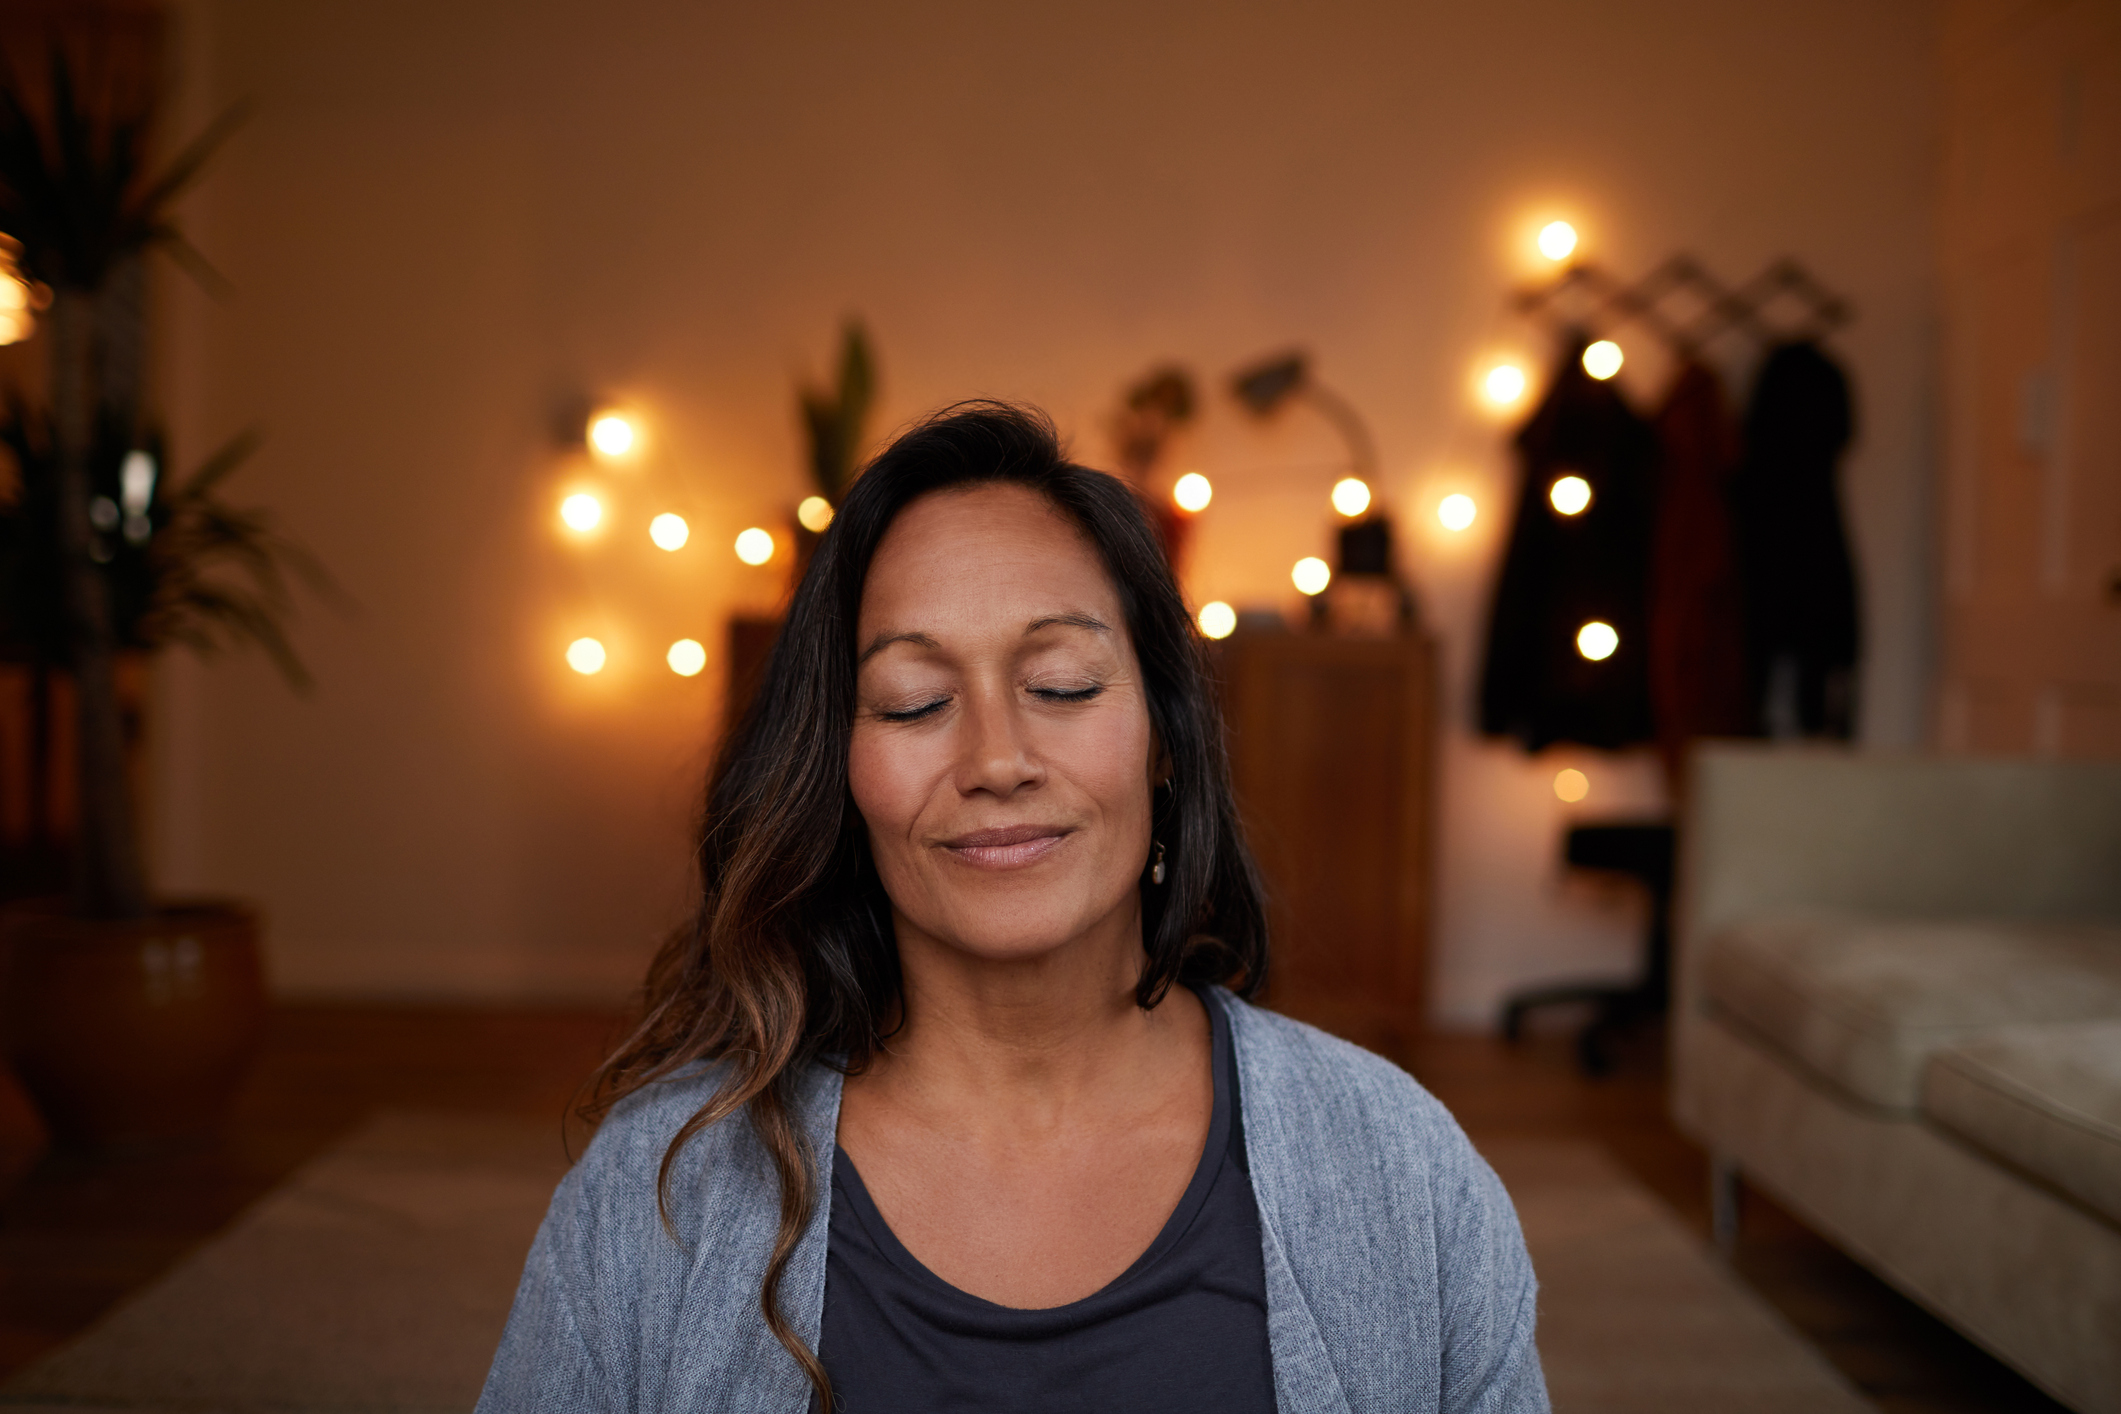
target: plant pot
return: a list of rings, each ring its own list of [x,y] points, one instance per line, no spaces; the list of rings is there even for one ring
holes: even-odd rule
[[[160,1146],[204,1139],[216,1131],[255,1057],[262,1035],[266,1003],[257,914],[249,907],[229,900],[168,904],[147,920],[119,921],[73,918],[59,902],[18,903],[0,918],[0,1037],[20,1081],[61,1146],[100,1149]]]

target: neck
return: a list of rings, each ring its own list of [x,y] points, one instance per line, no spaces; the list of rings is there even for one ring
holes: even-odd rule
[[[904,1021],[870,1068],[871,1080],[942,1103],[977,1100],[1015,1110],[1061,1107],[1165,1063],[1166,1049],[1190,1032],[1182,1013],[1199,1009],[1192,996],[1177,988],[1152,1012],[1136,1005],[1135,990],[1145,964],[1138,911],[1131,909],[1122,926],[1103,930],[1032,958],[1003,960],[981,958],[921,936],[902,922],[899,929]]]

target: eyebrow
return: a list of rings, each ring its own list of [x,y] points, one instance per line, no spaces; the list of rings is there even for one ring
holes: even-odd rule
[[[1093,615],[1078,612],[1044,617],[1034,620],[1026,626],[1025,633],[1027,637],[1049,627],[1066,626],[1102,633],[1110,633],[1109,626]],[[858,668],[889,646],[900,642],[932,650],[940,646],[932,636],[918,632],[880,634],[864,649],[857,661]]]

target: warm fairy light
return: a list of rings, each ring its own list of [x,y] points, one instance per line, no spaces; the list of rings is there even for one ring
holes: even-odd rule
[[[664,513],[652,518],[649,529],[650,538],[656,546],[666,551],[675,551],[683,547],[689,538],[689,526],[682,516],[672,513]]]
[[[1367,484],[1359,478],[1348,477],[1340,480],[1332,487],[1331,500],[1334,509],[1344,517],[1353,518],[1361,515],[1370,506],[1371,492]]]
[[[1546,258],[1557,262],[1565,259],[1574,252],[1578,243],[1577,231],[1567,222],[1557,220],[1546,225],[1538,234],[1537,241],[1538,249]]]
[[[831,524],[835,510],[823,496],[812,495],[801,501],[796,512],[798,521],[805,529],[815,533],[821,533]]]
[[[686,638],[674,642],[667,652],[666,661],[673,672],[684,677],[692,677],[701,672],[705,665],[707,656],[704,646],[697,640]]]
[[[1564,768],[1554,776],[1553,787],[1555,795],[1565,803],[1575,803],[1585,799],[1589,792],[1590,784],[1586,774],[1574,768]]]
[[[1332,575],[1329,567],[1324,560],[1316,557],[1304,557],[1293,566],[1291,578],[1297,589],[1306,596],[1319,594],[1329,585]]]
[[[1588,482],[1582,476],[1571,474],[1556,479],[1550,488],[1549,499],[1555,511],[1565,516],[1575,516],[1588,507],[1592,499],[1592,493]]]
[[[1190,472],[1179,477],[1173,488],[1173,500],[1181,509],[1191,513],[1196,513],[1206,508],[1212,500],[1213,488],[1208,478],[1197,472]]]
[[[592,675],[602,670],[607,660],[606,650],[599,640],[589,637],[574,640],[566,649],[566,660],[570,668],[582,675]]]
[[[1439,504],[1437,512],[1438,520],[1448,530],[1459,533],[1470,527],[1477,517],[1477,505],[1471,496],[1461,493],[1454,493],[1444,497]]]
[[[1589,345],[1582,356],[1582,366],[1592,378],[1602,380],[1610,379],[1620,371],[1624,361],[1624,356],[1619,346],[1611,340],[1600,340]]]
[[[614,459],[623,457],[633,450],[637,439],[636,429],[628,417],[614,412],[598,414],[592,421],[588,429],[588,440],[591,447],[601,458]]]
[[[1594,620],[1584,624],[1577,634],[1576,645],[1579,652],[1586,660],[1601,661],[1611,656],[1617,649],[1619,638],[1616,630],[1605,622]]]
[[[16,342],[28,335],[33,325],[33,319],[29,309],[29,289],[9,268],[4,247],[0,247],[0,345]]]
[[[560,515],[567,527],[579,533],[586,533],[595,529],[601,522],[603,515],[603,506],[596,496],[586,493],[578,493],[567,496],[561,503]]]
[[[1528,381],[1523,370],[1514,364],[1502,363],[1491,368],[1484,377],[1482,386],[1487,400],[1498,407],[1506,407],[1514,404],[1524,395]]]
[[[1202,606],[1196,619],[1200,630],[1207,638],[1218,640],[1229,637],[1234,631],[1238,618],[1233,607],[1224,601],[1212,601]]]
[[[772,558],[775,547],[771,534],[762,528],[752,527],[740,532],[735,541],[735,551],[739,559],[747,565],[762,565]]]

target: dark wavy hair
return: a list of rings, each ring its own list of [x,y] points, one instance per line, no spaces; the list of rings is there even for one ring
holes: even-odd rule
[[[1219,711],[1201,642],[1137,494],[1117,478],[1069,462],[1043,413],[980,401],[948,408],[905,432],[864,469],[815,550],[748,710],[724,742],[710,779],[698,846],[699,902],[693,921],[664,944],[646,976],[643,1018],[598,1074],[593,1114],[701,1059],[722,1062],[720,1086],[667,1147],[657,1181],[662,1212],[673,1160],[696,1133],[744,1109],[777,1169],[781,1222],[759,1296],[767,1323],[832,1408],[825,1372],[780,1311],[779,1283],[816,1203],[818,1166],[793,1111],[793,1082],[810,1062],[861,1071],[898,1021],[902,984],[891,913],[849,785],[849,746],[856,705],[857,627],[863,585],[876,549],[899,512],[924,495],[990,484],[1022,485],[1043,495],[1094,544],[1118,592],[1141,669],[1151,724],[1169,766],[1169,782],[1155,791],[1152,832],[1165,849],[1166,882],[1142,887],[1144,966],[1135,994],[1141,1008],[1154,1008],[1173,984],[1225,983],[1250,996],[1265,974],[1266,928],[1259,882],[1234,809]]]

